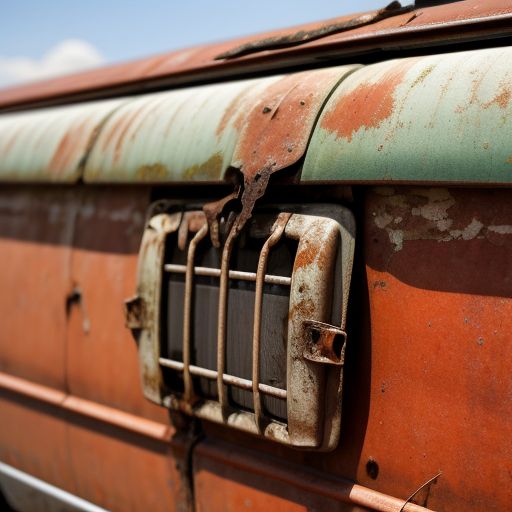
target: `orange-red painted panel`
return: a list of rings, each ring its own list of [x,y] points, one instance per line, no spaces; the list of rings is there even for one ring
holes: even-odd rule
[[[10,465],[72,493],[76,493],[75,482],[69,466],[67,413],[61,411],[50,405],[0,389],[0,460],[4,463]]]
[[[512,325],[512,195],[510,191],[380,188],[370,193],[365,210],[364,250],[368,285],[371,344],[365,349],[369,372],[368,418],[357,478],[384,492],[405,495],[441,470],[443,474],[431,488],[427,506],[437,510],[500,511],[508,509],[512,500],[512,394],[511,329]],[[365,465],[370,459],[379,465],[379,474],[374,481],[368,476]]]
[[[4,186],[0,192],[0,309],[2,316],[0,335],[0,370],[59,389],[65,389],[65,361],[66,297],[71,287],[69,271],[74,220],[79,197],[73,190],[30,189],[24,188],[16,190]]]
[[[114,189],[103,188],[85,191],[77,220],[71,274],[74,285],[81,297],[72,305],[68,330],[68,349],[67,356],[69,389],[71,394],[165,423],[169,422],[167,411],[152,404],[143,397],[141,385],[136,343],[125,325],[123,310],[124,300],[134,294],[138,251],[149,200],[148,189]]]

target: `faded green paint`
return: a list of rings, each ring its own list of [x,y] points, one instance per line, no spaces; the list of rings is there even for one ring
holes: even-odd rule
[[[215,182],[222,181],[226,170],[231,164],[232,156],[246,115],[264,89],[281,77],[266,78],[189,88],[161,93],[143,95],[134,99],[115,112],[104,125],[86,161],[84,178],[85,182],[170,182],[199,181]]]
[[[302,172],[302,181],[371,182],[437,182],[504,184],[512,183],[512,144],[510,136],[512,130],[512,48],[499,48],[390,61],[368,66],[355,72],[340,84],[323,111],[312,137]]]
[[[61,108],[46,109],[13,114],[0,115],[0,180],[11,182],[55,182],[68,183],[77,181],[82,175],[84,161],[101,125],[109,115],[126,100],[115,99],[107,101],[84,104]]]
[[[272,161],[275,168],[287,166],[301,158],[313,124],[314,128],[303,165],[301,181],[366,182],[394,182],[511,184],[512,180],[512,146],[509,135],[512,131],[512,47],[387,61],[357,69],[353,67],[330,68],[327,82],[325,70],[314,70],[296,74],[208,85],[105,101],[18,113],[0,115],[0,181],[53,182],[125,183],[222,182],[229,167],[256,162],[255,168]],[[306,124],[298,114],[318,91],[321,98],[308,115]],[[326,105],[321,104],[337,80],[341,80]],[[292,87],[295,79],[303,88]],[[295,151],[299,141],[303,141],[300,151]],[[276,111],[269,117],[271,105]]]

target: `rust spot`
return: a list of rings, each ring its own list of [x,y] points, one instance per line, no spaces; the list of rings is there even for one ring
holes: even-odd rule
[[[309,244],[296,255],[295,262],[295,270],[305,267],[313,263],[318,254],[318,248],[313,246],[314,245]]]
[[[482,105],[482,109],[489,109],[492,105],[496,105],[502,109],[506,109],[512,97],[512,93],[509,88],[502,87],[500,93],[495,96],[492,100]]]
[[[163,179],[167,177],[168,173],[167,167],[159,163],[144,165],[138,168],[135,175],[138,180],[147,181],[158,181]]]
[[[201,164],[196,164],[190,167],[183,172],[183,179],[205,179],[215,181],[222,178],[223,164],[223,156],[221,152],[217,152],[211,156],[208,160]]]
[[[248,91],[249,90],[245,89],[239,93],[230,104],[224,113],[218,126],[216,130],[216,135],[219,136],[223,133],[227,126],[232,120],[235,117],[233,124],[236,130],[240,131],[241,129],[247,113],[244,109],[241,108],[247,96]]]
[[[412,83],[410,87],[411,89],[415,87],[424,81],[431,73],[434,69],[436,65],[429,65],[424,69]]]
[[[67,170],[72,165],[79,165],[79,160],[75,161],[77,156],[82,156],[82,152],[87,148],[84,145],[84,136],[86,132],[86,120],[76,125],[71,127],[61,139],[49,165],[50,171],[55,174],[61,174]]]
[[[353,90],[341,96],[333,108],[325,114],[321,125],[323,129],[336,134],[337,138],[345,138],[350,142],[354,134],[361,129],[377,128],[394,113],[395,105],[394,93],[396,89],[402,82],[405,74],[414,61],[407,61],[388,73],[375,83],[363,83]]]
[[[292,319],[297,316],[301,318],[307,319],[314,318],[314,314],[316,310],[315,304],[311,298],[306,300],[301,300],[296,303],[290,310],[289,314],[289,318]]]

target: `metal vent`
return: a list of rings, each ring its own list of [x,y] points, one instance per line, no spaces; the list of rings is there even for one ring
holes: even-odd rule
[[[354,245],[354,222],[350,211],[338,205],[314,205],[256,211],[238,238],[228,237],[230,218],[221,223],[221,239],[226,241],[219,250],[211,245],[205,214],[199,210],[158,213],[150,217],[140,249],[137,296],[126,303],[127,324],[138,338],[144,394],[150,399],[162,405],[298,447],[314,449],[333,449],[338,441],[341,412],[341,396],[345,341],[345,320]]]

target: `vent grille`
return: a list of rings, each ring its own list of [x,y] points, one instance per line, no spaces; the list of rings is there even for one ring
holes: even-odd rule
[[[290,444],[306,448],[332,449],[338,441],[346,305],[353,252],[353,220],[350,212],[339,206],[323,205],[277,212],[257,211],[238,239],[229,238],[229,221],[221,224],[224,243],[220,249],[213,248],[208,235],[208,226],[202,211],[171,212],[154,216],[150,221],[141,247],[137,297],[127,302],[127,322],[138,336],[144,390],[147,397],[165,406]]]

